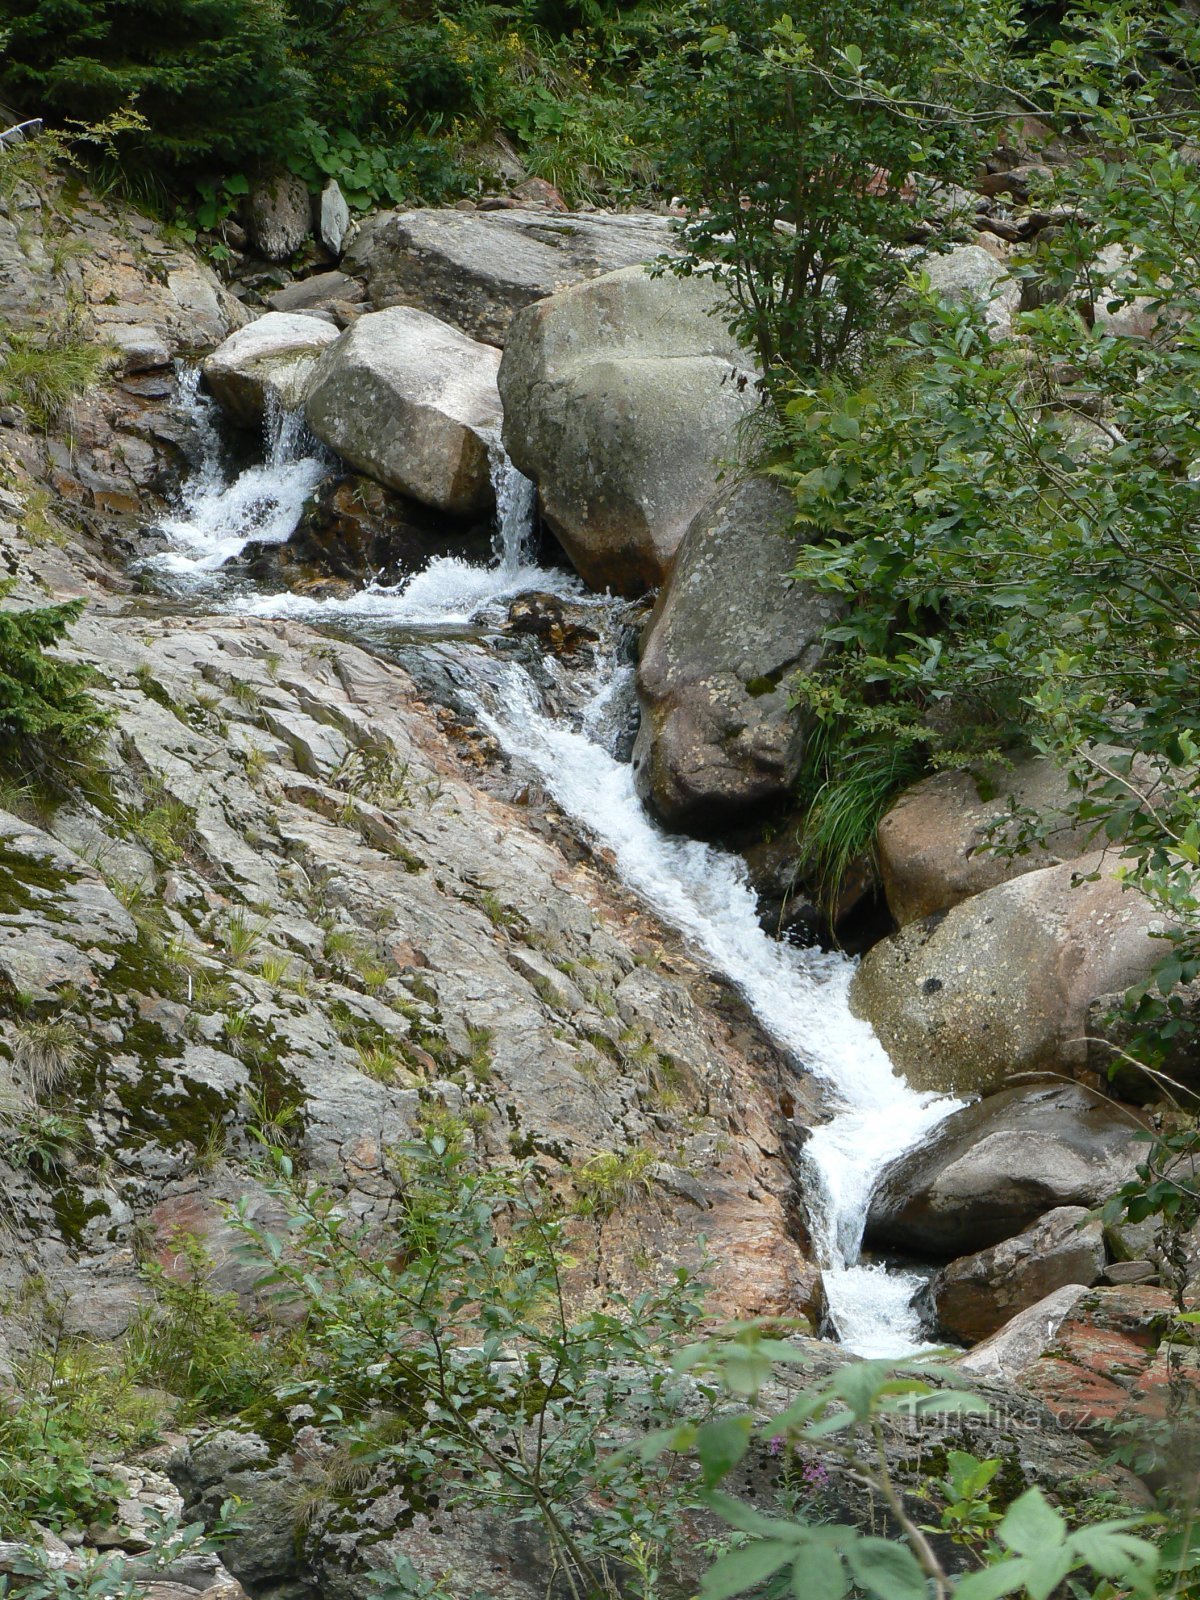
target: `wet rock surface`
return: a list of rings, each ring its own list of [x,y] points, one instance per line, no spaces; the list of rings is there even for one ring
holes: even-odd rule
[[[259,430],[269,406],[288,411],[300,409],[319,354],[339,336],[335,328],[310,316],[275,311],[267,314],[236,331],[201,363],[207,386],[223,409],[242,426]]]
[[[925,1143],[886,1168],[871,1202],[866,1234],[868,1244],[889,1245],[913,1254],[945,1259],[996,1246],[1058,1207],[1099,1205],[1132,1174],[1144,1146],[1135,1140],[1141,1124],[1128,1110],[1079,1085],[1050,1082],[1011,1088],[953,1113],[933,1131]]]

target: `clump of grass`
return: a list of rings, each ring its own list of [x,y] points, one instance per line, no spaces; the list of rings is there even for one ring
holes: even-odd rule
[[[86,341],[69,331],[58,332],[43,341],[9,328],[5,335],[5,346],[0,352],[0,400],[22,407],[34,427],[44,432],[63,423],[73,401],[97,383],[113,358],[107,348]]]
[[[816,884],[822,906],[829,912],[836,904],[847,873],[856,860],[864,856],[874,860],[876,828],[897,793],[922,775],[926,765],[922,750],[900,738],[870,739],[846,747],[822,722],[810,738],[807,765],[811,772],[824,775],[812,794],[799,837],[801,873]]]
[[[359,1069],[367,1076],[379,1082],[391,1084],[408,1077],[407,1065],[402,1054],[387,1037],[378,1037],[373,1040],[360,1040],[353,1045]]]
[[[515,908],[505,904],[494,891],[484,890],[479,895],[477,904],[495,927],[502,929],[519,929],[524,925],[526,920],[520,912]]]
[[[471,1049],[465,1065],[475,1084],[482,1085],[488,1082],[492,1076],[494,1034],[492,1029],[479,1025],[469,1025],[467,1031]]]
[[[368,991],[375,992],[384,987],[392,976],[392,971],[381,962],[376,952],[351,930],[334,929],[327,932],[324,943],[325,959],[346,973],[356,976]]]
[[[170,865],[182,859],[193,839],[196,820],[195,808],[177,798],[160,792],[147,808],[129,818],[127,831],[144,845],[161,865]]]
[[[291,958],[282,952],[269,947],[259,958],[257,966],[258,974],[273,988],[277,988],[283,984],[290,970],[292,963]]]
[[[575,1209],[578,1215],[602,1221],[626,1205],[639,1193],[650,1194],[651,1188],[650,1171],[659,1158],[651,1149],[641,1148],[622,1153],[604,1152],[590,1158],[573,1176],[577,1198]]]
[[[262,927],[252,923],[241,910],[230,914],[220,932],[220,941],[229,964],[236,967],[245,967],[263,939]]]
[[[65,1169],[82,1146],[86,1137],[86,1126],[81,1119],[63,1112],[32,1106],[21,1110],[9,1119],[3,1130],[3,1140],[6,1158],[11,1166],[36,1172],[49,1178]]]
[[[13,1064],[34,1099],[38,1100],[62,1087],[78,1065],[82,1051],[83,1037],[77,1024],[68,1018],[45,1019],[35,1018],[21,1018],[16,1022],[17,1038],[13,1056]]]

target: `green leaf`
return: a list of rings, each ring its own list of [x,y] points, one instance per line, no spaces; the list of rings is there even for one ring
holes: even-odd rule
[[[906,1546],[881,1538],[865,1537],[846,1545],[845,1556],[857,1583],[880,1600],[926,1600],[927,1586],[925,1577],[914,1555]]]
[[[751,1588],[772,1576],[796,1556],[795,1543],[766,1539],[729,1553],[716,1562],[704,1575],[700,1590],[701,1600],[726,1600]]]
[[[1030,1564],[1024,1557],[1002,1561],[979,1572],[971,1573],[957,1580],[954,1592],[954,1600],[1001,1600],[1005,1596],[1016,1593],[1023,1589],[1031,1569]]]
[[[792,1587],[796,1600],[843,1600],[848,1588],[848,1579],[841,1559],[836,1550],[822,1544],[809,1544],[795,1560],[792,1571]]]
[[[1031,1555],[1062,1548],[1065,1542],[1067,1529],[1064,1519],[1049,1503],[1040,1490],[1031,1487],[1011,1505],[998,1528],[998,1534],[1006,1545],[1023,1555]]]
[[[701,1467],[704,1486],[711,1489],[724,1478],[743,1458],[750,1442],[753,1420],[749,1415],[716,1420],[701,1427],[696,1436],[695,1446]]]

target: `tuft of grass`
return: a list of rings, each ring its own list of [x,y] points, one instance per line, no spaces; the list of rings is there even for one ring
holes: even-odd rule
[[[33,426],[44,433],[64,422],[73,401],[97,384],[112,359],[107,348],[90,343],[65,330],[43,341],[9,328],[5,334],[5,346],[0,352],[0,400],[23,408]]]
[[[494,1034],[492,1029],[478,1025],[469,1025],[467,1030],[471,1048],[465,1064],[475,1084],[481,1086],[489,1081],[492,1075]]]
[[[573,1176],[577,1198],[575,1209],[578,1215],[602,1221],[626,1205],[639,1193],[648,1195],[651,1191],[650,1171],[659,1158],[651,1149],[640,1148],[622,1153],[604,1152],[590,1158]]]
[[[273,988],[278,988],[284,983],[292,964],[291,958],[282,952],[269,947],[259,958],[257,966],[258,974]]]
[[[897,793],[920,777],[927,767],[922,750],[898,738],[869,740],[844,749],[826,724],[819,724],[809,742],[809,770],[826,774],[815,789],[799,837],[801,873],[815,883],[822,906],[828,913],[836,904],[846,875],[854,861],[866,855],[874,860],[876,828]]]
[[[23,1109],[10,1119],[0,1132],[0,1140],[8,1163],[15,1168],[29,1170],[49,1178],[64,1170],[83,1146],[87,1131],[82,1119],[65,1113],[34,1106]]]
[[[34,1099],[38,1100],[62,1087],[78,1065],[84,1039],[79,1028],[70,1018],[42,1019],[32,1017],[17,1019],[17,1039],[13,1056],[13,1064]]]
[[[404,1057],[387,1037],[378,1037],[372,1040],[360,1039],[353,1045],[359,1068],[365,1075],[379,1082],[390,1084],[407,1079],[409,1075]]]
[[[263,932],[262,927],[252,923],[241,910],[237,910],[229,916],[219,936],[229,964],[238,967],[246,967],[262,940]]]

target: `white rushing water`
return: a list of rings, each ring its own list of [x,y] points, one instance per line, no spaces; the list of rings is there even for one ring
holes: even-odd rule
[[[535,768],[564,811],[613,853],[620,875],[663,917],[698,945],[711,963],[738,987],[773,1038],[828,1085],[835,1109],[829,1121],[812,1131],[804,1156],[809,1218],[833,1324],[845,1345],[862,1355],[899,1356],[923,1346],[923,1332],[911,1300],[920,1278],[858,1261],[870,1193],[883,1166],[918,1143],[958,1102],[915,1093],[895,1071],[869,1025],[851,1013],[848,994],[854,964],[840,956],[795,948],[764,933],[741,860],[708,844],[666,833],[647,816],[635,792],[631,767],[611,753],[625,720],[634,671],[615,648],[600,652],[591,698],[576,726],[547,714],[530,675],[515,661],[496,661],[475,698],[478,716],[508,752]],[[435,557],[420,574],[394,586],[373,584],[347,599],[312,600],[290,594],[231,598],[231,607],[244,613],[347,625],[364,622],[432,629],[472,621],[526,591],[551,591],[601,606],[571,575],[538,567],[530,550],[535,489],[508,461],[497,442],[491,456],[498,511],[493,560],[486,568],[457,558]],[[217,441],[187,491],[180,514],[163,525],[173,549],[154,561],[170,570],[213,571],[253,539],[287,539],[325,467],[296,419],[276,418],[268,435],[269,461],[227,482],[220,469]]]
[[[318,599],[295,595],[264,596],[247,602],[241,608],[248,614],[319,622],[384,622],[429,628],[468,624],[519,595],[534,590],[586,598],[578,580],[567,574],[543,569],[533,559],[530,548],[535,500],[535,486],[512,465],[496,440],[491,448],[491,474],[497,500],[497,525],[491,566],[482,566],[457,557],[434,557],[422,571],[396,585],[372,583],[346,599]]]
[[[239,554],[248,542],[285,543],[295,530],[306,500],[329,469],[329,460],[308,433],[301,413],[281,411],[274,403],[269,404],[264,424],[265,461],[231,477],[226,474],[213,403],[199,392],[199,369],[185,369],[180,375],[180,405],[190,418],[201,452],[200,464],[185,484],[178,512],[162,521],[157,528],[167,539],[168,549],[145,560],[144,567],[175,575],[192,576],[213,573]]]

